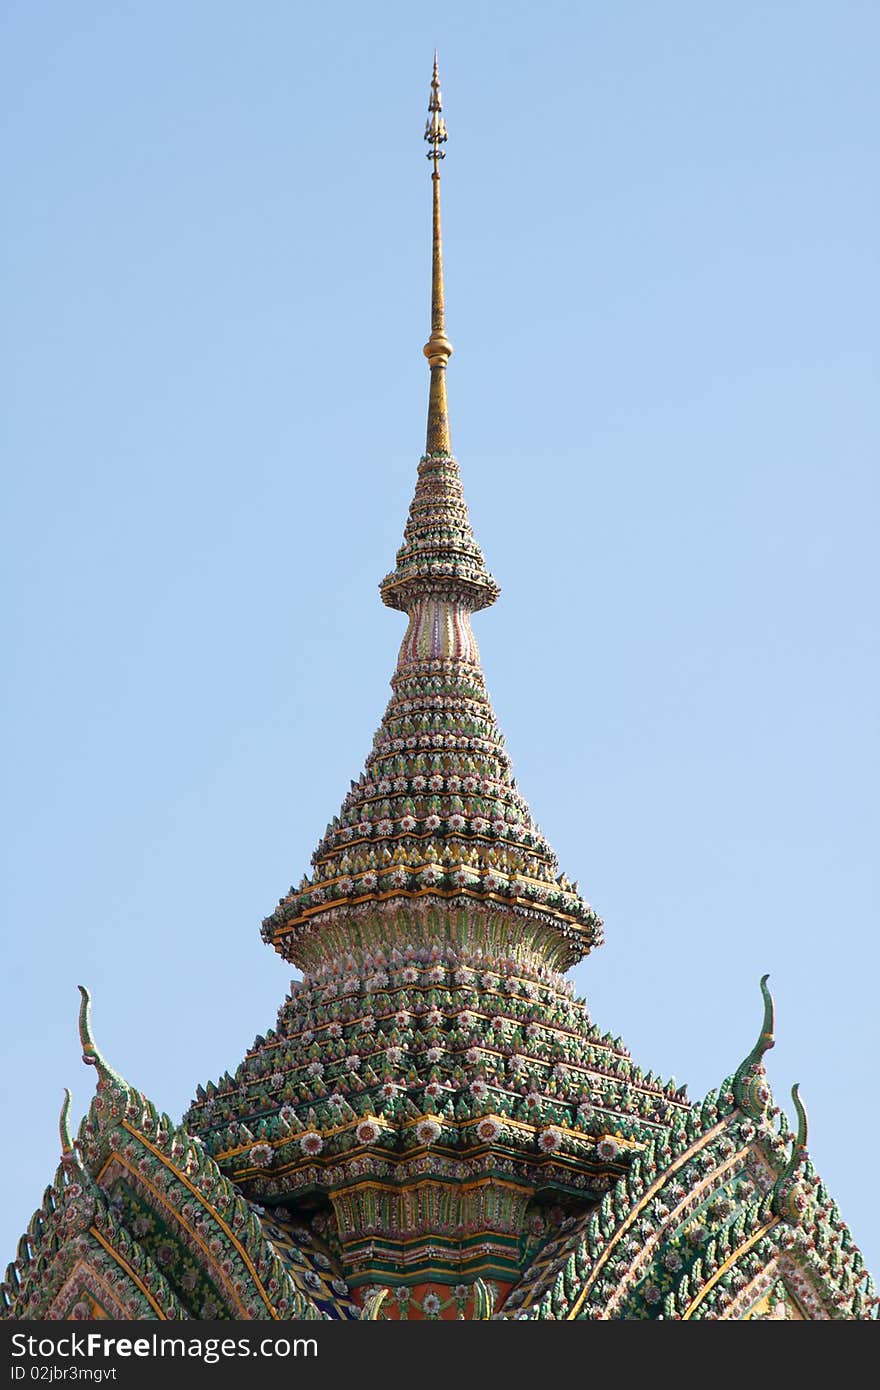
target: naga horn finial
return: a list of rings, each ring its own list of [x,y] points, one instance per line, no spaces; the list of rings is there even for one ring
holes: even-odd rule
[[[70,1125],[70,1115],[72,1099],[70,1088],[64,1088],[64,1094],[59,1119],[59,1130],[61,1145],[62,1159],[69,1157],[74,1153],[74,1145]]]
[[[91,1022],[91,996],[89,991],[84,985],[78,985],[81,996],[79,1011],[79,1035],[82,1048],[82,1059],[85,1064],[96,1067],[100,1077],[121,1087],[127,1091],[128,1086],[123,1077],[108,1064],[95,1043]]]
[[[738,1106],[745,1113],[757,1116],[763,1113],[770,1102],[770,1093],[763,1074],[762,1058],[775,1044],[774,1032],[775,1020],[774,1000],[767,984],[770,975],[765,974],[760,981],[764,1010],[761,1030],[755,1044],[734,1075],[734,1092]]]

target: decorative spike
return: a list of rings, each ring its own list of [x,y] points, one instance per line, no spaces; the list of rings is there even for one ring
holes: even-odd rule
[[[769,975],[765,974],[761,979],[760,984],[764,1006],[764,1012],[761,1031],[753,1048],[737,1069],[733,1079],[733,1092],[736,1105],[745,1113],[756,1117],[764,1113],[770,1100],[769,1090],[762,1078],[762,1058],[775,1045],[774,1030],[774,1001],[767,985]]]
[[[71,1091],[65,1087],[59,1119],[59,1130],[61,1146],[62,1159],[73,1156],[74,1152],[74,1146],[70,1126],[70,1115],[72,1099]]]
[[[87,1065],[94,1066],[102,1079],[118,1086],[127,1091],[128,1087],[122,1076],[110,1067],[96,1045],[92,1031],[91,1018],[91,996],[89,991],[84,985],[78,985],[81,996],[79,1012],[79,1033],[82,1050],[82,1060]]]
[[[446,155],[441,146],[448,139],[443,115],[437,61],[435,57],[425,137],[430,146],[428,157],[433,162],[433,233],[431,334],[423,350],[431,368],[426,454],[451,454],[446,395],[445,370],[453,348],[446,335],[439,162]]]
[[[797,1135],[795,1142],[795,1150],[800,1158],[806,1152],[808,1132],[808,1114],[799,1094],[799,1083],[795,1083],[792,1087],[791,1094],[796,1110],[798,1121]]]

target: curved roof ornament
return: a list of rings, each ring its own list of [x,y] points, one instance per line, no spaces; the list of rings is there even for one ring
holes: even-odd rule
[[[766,1079],[762,1058],[774,1045],[775,1009],[773,997],[767,985],[769,975],[765,974],[760,981],[764,1010],[761,1030],[754,1046],[738,1068],[734,1077],[734,1094],[737,1105],[745,1113],[757,1118],[765,1112],[772,1098]]]
[[[366,1297],[361,1313],[361,1320],[379,1320],[383,1318],[381,1309],[388,1296],[389,1291],[386,1287],[374,1291]]]
[[[472,1320],[491,1320],[494,1303],[493,1295],[488,1285],[481,1277],[474,1282],[474,1299]]]
[[[797,1135],[793,1147],[800,1158],[806,1153],[809,1121],[807,1112],[799,1093],[799,1083],[795,1083],[792,1087],[791,1094],[796,1110],[798,1121]]]
[[[72,1159],[75,1155],[73,1138],[70,1126],[70,1115],[72,1099],[72,1094],[69,1088],[64,1088],[64,1094],[59,1119],[59,1131],[61,1146],[62,1162]]]
[[[78,985],[81,996],[78,1021],[83,1063],[94,1066],[98,1072],[100,1080],[119,1087],[127,1093],[129,1088],[123,1077],[108,1064],[95,1043],[91,1022],[91,996],[89,991],[84,985]]]
[[[799,1093],[799,1083],[792,1085],[791,1095],[797,1115],[798,1125],[790,1157],[772,1190],[771,1202],[773,1208],[782,1219],[793,1225],[799,1224],[803,1220],[809,1201],[807,1191],[797,1175],[807,1156],[808,1114]]]

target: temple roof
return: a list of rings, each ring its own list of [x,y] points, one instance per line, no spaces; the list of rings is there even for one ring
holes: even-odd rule
[[[264,937],[303,969],[267,1035],[259,1036],[235,1071],[202,1088],[178,1125],[109,1065],[94,1042],[88,992],[81,987],[79,1029],[83,1060],[97,1072],[96,1093],[74,1139],[67,1092],[60,1122],[61,1164],[0,1285],[0,1317],[186,1319],[522,1318],[527,1319],[877,1318],[880,1301],[849,1231],[808,1158],[806,1111],[795,1086],[796,1132],[773,1101],[763,1059],[774,1044],[774,1008],[764,976],[761,1031],[739,1068],[701,1103],[634,1064],[621,1040],[599,1032],[562,971],[601,939],[601,921],[558,867],[516,786],[485,686],[470,617],[499,595],[473,534],[449,438],[439,165],[447,137],[435,59],[427,128],[433,187],[433,263],[427,444],[396,568],[379,586],[384,602],[408,615],[389,704],[365,767],[314,853],[313,871],[264,924]]]

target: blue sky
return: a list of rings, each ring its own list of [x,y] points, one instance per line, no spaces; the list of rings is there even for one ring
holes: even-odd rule
[[[421,139],[433,47],[439,45],[449,137],[444,182],[452,430],[476,532],[504,593],[474,625],[519,784],[561,861],[605,918],[607,943],[575,975],[598,1023],[625,1038],[639,1063],[704,1094],[738,1064],[759,1030],[759,975],[770,971],[779,1028],[769,1072],[780,1105],[798,1079],[811,1116],[810,1151],[876,1273],[880,1268],[880,1224],[872,1181],[880,1135],[877,1089],[877,249],[878,7],[867,3],[449,3],[438,11],[406,4],[18,4],[2,12],[4,224],[4,720],[8,774],[2,824],[4,933],[0,1263],[5,1266],[58,1161],[57,1114],[65,1083],[81,1115],[94,1081],[78,1060],[76,983],[92,986],[97,1038],[113,1064],[173,1117],[274,1021],[290,972],[259,939],[259,922],[302,871],[367,753],[384,705],[404,620],[381,607],[375,586],[394,561],[424,439],[431,185]]]

